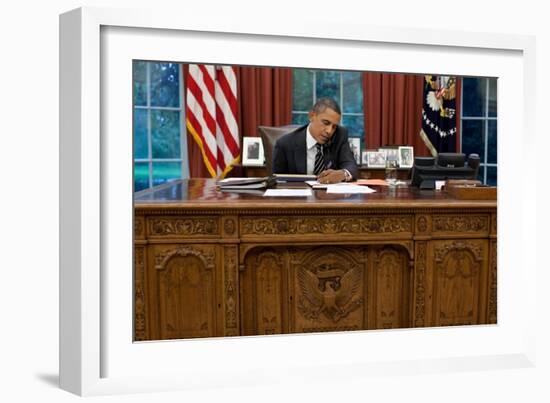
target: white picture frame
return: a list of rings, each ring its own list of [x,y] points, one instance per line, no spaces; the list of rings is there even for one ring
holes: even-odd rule
[[[261,137],[243,137],[242,158],[242,166],[263,166],[265,162],[265,158],[263,146],[262,142]]]
[[[527,164],[534,151],[535,40],[530,36],[367,26],[363,22],[319,24],[319,20],[300,15],[300,23],[281,25],[279,20],[249,18],[236,24],[229,18],[210,19],[205,16],[182,20],[179,13],[121,9],[81,8],[61,15],[60,24],[60,387],[80,395],[150,392],[182,389],[292,383],[298,373],[301,383],[334,379],[325,374],[337,374],[342,381],[373,376],[436,373],[443,371],[473,371],[509,368],[520,369],[534,366],[536,321],[536,242],[525,242],[521,239],[537,232],[533,192],[518,192],[515,185],[521,182],[526,189],[536,189],[536,175],[522,176],[515,167],[518,159]],[[132,343],[132,220],[131,147],[131,139],[113,133],[131,133],[131,90],[128,79],[131,75],[131,59],[207,61],[214,63],[302,66],[336,69],[421,72],[442,71],[456,74],[499,77],[499,179],[499,217],[507,217],[506,231],[499,230],[499,325],[375,332],[348,332],[343,334],[299,335],[144,343]],[[337,348],[338,354],[318,354],[329,346]],[[330,59],[317,57],[320,48],[332,55]]]
[[[414,148],[411,146],[400,146],[398,149],[398,163],[400,168],[412,168],[414,164]]]
[[[364,149],[361,153],[361,165],[365,167],[369,166],[368,165],[368,152],[365,150]]]
[[[385,152],[387,161],[398,161],[398,147],[382,147],[377,150]]]
[[[386,154],[385,150],[367,150],[367,166],[370,168],[385,168],[386,162]]]
[[[361,153],[360,138],[356,137],[349,137],[348,140],[352,153],[357,164],[358,165],[362,164],[361,163]]]

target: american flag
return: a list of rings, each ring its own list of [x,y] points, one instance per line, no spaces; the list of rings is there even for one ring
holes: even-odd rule
[[[199,146],[206,166],[211,176],[222,178],[231,170],[233,163],[239,162],[240,156],[239,137],[237,121],[237,86],[235,69],[231,66],[219,66],[195,64],[190,64],[187,77],[186,116],[186,126]]]

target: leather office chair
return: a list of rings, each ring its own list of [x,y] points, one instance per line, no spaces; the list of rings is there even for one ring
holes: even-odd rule
[[[262,141],[264,151],[266,171],[266,175],[268,176],[272,174],[272,164],[273,150],[275,143],[279,137],[294,130],[301,125],[286,125],[284,126],[259,126],[258,128]]]

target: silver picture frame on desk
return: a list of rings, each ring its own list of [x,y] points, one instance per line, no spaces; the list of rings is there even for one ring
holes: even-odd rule
[[[264,151],[262,142],[261,137],[243,137],[242,158],[242,165],[247,166],[254,167],[263,166],[265,162]]]

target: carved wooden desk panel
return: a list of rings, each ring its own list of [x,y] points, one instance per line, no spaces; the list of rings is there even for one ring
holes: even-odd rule
[[[391,191],[383,187],[369,195],[339,195],[316,191],[308,198],[268,198],[259,193],[218,192],[214,180],[195,179],[178,181],[135,194],[135,340],[142,340],[303,332],[497,323],[496,201],[454,200],[442,192],[424,191],[406,187]]]

